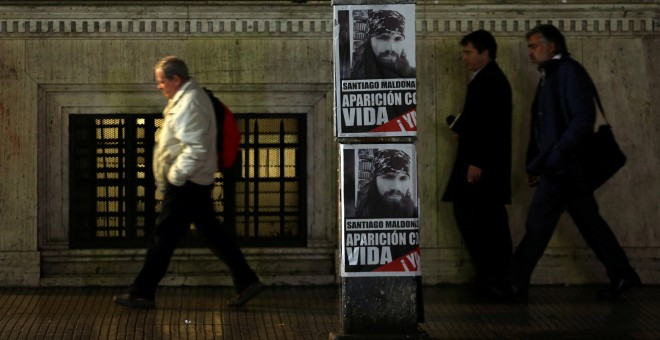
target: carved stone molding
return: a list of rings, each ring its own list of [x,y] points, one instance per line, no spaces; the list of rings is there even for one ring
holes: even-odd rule
[[[193,35],[242,34],[252,34],[267,35],[280,34],[284,35],[299,34],[313,35],[317,34],[328,35],[332,32],[331,19],[179,19],[175,18],[155,19],[111,19],[0,19],[0,34],[13,33],[35,35],[55,35],[75,33],[81,35],[128,36],[173,35]]]
[[[513,34],[517,35],[528,31],[535,26],[542,23],[552,23],[567,34],[586,35],[646,35],[658,33],[658,7],[653,5],[576,5],[561,4],[557,5],[473,5],[417,6],[417,35],[438,35],[464,34],[477,29],[482,29],[501,34]]]
[[[479,29],[484,29],[496,33],[512,34],[525,33],[538,24],[552,23],[565,33],[569,34],[573,33],[582,35],[603,34],[648,34],[654,32],[653,19],[646,18],[632,19],[601,18],[577,19],[552,18],[536,19],[521,19],[490,18],[486,19],[453,19],[421,20],[417,21],[418,26],[417,31],[418,35],[449,34],[464,34]]]
[[[282,37],[330,37],[333,30],[332,7],[327,5],[314,5],[298,7],[286,6],[261,6],[259,12],[255,6],[190,6],[76,6],[70,7],[58,6],[3,6],[0,15],[0,37],[32,36],[45,37],[116,37],[129,38],[178,37],[232,37],[255,36]],[[527,30],[539,23],[555,23],[565,32],[583,35],[622,34],[658,34],[658,6],[654,4],[620,5],[607,4],[577,5],[562,4],[544,5],[451,5],[417,4],[417,34],[424,35],[460,34],[481,28],[495,32],[516,34]]]

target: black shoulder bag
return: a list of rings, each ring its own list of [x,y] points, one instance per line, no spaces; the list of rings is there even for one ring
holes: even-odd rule
[[[597,91],[593,82],[595,98],[602,116],[603,116],[605,123],[599,126],[596,132],[591,135],[577,151],[576,157],[582,169],[585,182],[588,188],[592,190],[596,190],[623,167],[628,159],[620,148],[613,134],[611,126],[607,120]]]

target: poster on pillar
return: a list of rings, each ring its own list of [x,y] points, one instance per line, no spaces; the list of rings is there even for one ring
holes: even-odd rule
[[[341,275],[345,277],[374,276],[421,276],[419,238],[419,208],[417,192],[416,155],[414,144],[340,144],[341,165],[342,255]]]
[[[416,114],[415,4],[390,4],[388,5],[356,5],[334,6],[334,33],[335,103],[335,118],[337,137],[405,137],[416,136],[417,127]]]

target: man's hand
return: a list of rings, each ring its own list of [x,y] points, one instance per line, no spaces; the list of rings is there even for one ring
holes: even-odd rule
[[[527,178],[527,185],[530,187],[534,187],[538,184],[539,178],[540,177],[536,176],[528,175]]]
[[[470,165],[468,168],[467,178],[467,182],[471,184],[474,184],[480,181],[481,177],[481,174],[482,170],[476,166]]]

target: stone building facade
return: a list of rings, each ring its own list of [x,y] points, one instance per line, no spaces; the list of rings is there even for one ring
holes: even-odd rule
[[[144,249],[71,249],[69,241],[69,116],[74,114],[127,112],[136,113],[160,112],[165,103],[153,84],[153,64],[164,55],[174,54],[186,59],[198,82],[219,92],[237,114],[255,112],[267,114],[292,113],[306,116],[306,245],[294,247],[247,247],[244,253],[267,284],[327,284],[337,282],[338,212],[338,153],[333,124],[333,23],[331,1],[18,1],[0,2],[0,129],[3,141],[0,145],[0,236],[0,286],[127,285],[141,264]],[[479,27],[493,32],[499,43],[498,61],[512,84],[514,105],[513,140],[513,201],[509,208],[515,245],[523,234],[525,212],[533,192],[524,185],[524,152],[528,135],[529,110],[538,76],[526,53],[525,32],[539,23],[553,22],[565,32],[572,55],[586,66],[598,87],[611,124],[629,160],[625,168],[596,194],[603,212],[645,282],[660,283],[660,209],[660,178],[654,171],[660,167],[660,12],[659,1],[590,1],[493,0],[443,1],[418,0],[416,12],[418,95],[418,173],[421,203],[423,280],[427,284],[466,282],[473,272],[453,219],[450,206],[440,200],[454,159],[455,141],[444,123],[446,116],[460,111],[469,74],[460,60],[460,37]],[[603,269],[565,215],[533,279],[536,283],[580,284],[604,282]],[[230,284],[225,268],[204,248],[184,248],[177,251],[164,285]]]

